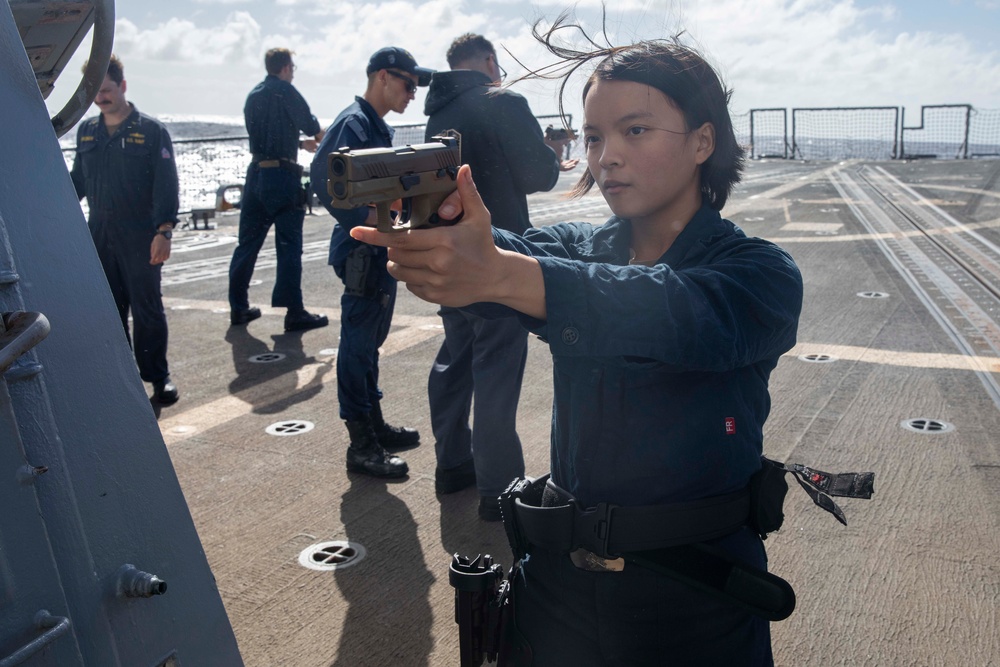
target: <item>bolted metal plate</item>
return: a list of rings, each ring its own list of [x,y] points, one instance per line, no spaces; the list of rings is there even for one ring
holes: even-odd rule
[[[300,565],[309,569],[321,571],[327,571],[345,568],[357,564],[366,556],[366,550],[361,544],[345,541],[327,541],[309,546],[300,553],[299,560]]]
[[[857,297],[858,296],[862,298],[875,299],[889,298],[889,294],[887,293],[876,291],[865,291],[857,293]]]
[[[814,353],[810,354],[800,355],[798,358],[799,360],[811,363],[829,363],[837,361],[839,358],[832,355],[821,353]]]
[[[265,363],[271,363],[279,361],[285,358],[286,354],[275,352],[269,352],[267,353],[263,353],[251,356],[248,360],[252,363],[256,363],[260,364]]]
[[[287,420],[272,424],[265,429],[266,433],[276,436],[293,436],[311,431],[315,427],[314,423],[303,420]]]
[[[335,348],[323,348],[318,353],[319,356],[332,357],[336,357],[339,351]]]
[[[940,420],[929,418],[915,418],[904,420],[899,424],[904,429],[919,433],[928,434],[935,434],[949,432],[955,429],[952,424]]]

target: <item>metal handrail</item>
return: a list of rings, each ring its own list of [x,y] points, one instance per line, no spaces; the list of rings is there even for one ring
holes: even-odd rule
[[[6,372],[23,354],[31,349],[47,336],[50,330],[49,322],[43,314],[38,312],[30,312],[17,311],[2,314],[2,320],[3,326],[0,330],[0,375]]]
[[[0,659],[0,667],[12,667],[22,664],[32,656],[48,646],[52,642],[68,632],[71,626],[70,618],[51,615],[47,610],[42,609],[35,614],[34,623],[36,628],[46,631],[5,658]]]

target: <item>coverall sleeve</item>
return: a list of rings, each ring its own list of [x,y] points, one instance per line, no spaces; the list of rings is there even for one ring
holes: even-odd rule
[[[159,145],[151,156],[153,177],[153,221],[154,227],[166,222],[178,223],[178,217],[179,201],[179,186],[175,158],[171,139],[166,128],[161,126],[159,130]]]
[[[547,321],[535,331],[547,339],[554,355],[598,357],[611,356],[658,362],[672,370],[722,372],[780,356],[794,345],[803,292],[801,275],[791,258],[777,246],[759,239],[741,237],[730,240],[706,261],[692,267],[675,270],[663,263],[652,267],[589,263],[566,257],[537,256],[542,271],[546,297]]]
[[[544,135],[526,100],[518,94],[507,96],[498,96],[497,101],[502,100],[503,107],[499,110],[497,128],[500,138],[499,143],[511,168],[514,182],[519,191],[525,194],[551,190],[558,182],[560,162],[555,152],[544,143]]]
[[[304,134],[311,137],[319,133],[321,129],[319,122],[311,112],[307,102],[297,89],[291,86],[291,94],[285,97],[287,105],[287,110],[297,129]]]
[[[492,231],[494,243],[498,248],[537,258],[544,257],[567,257],[564,246],[557,237],[550,238],[544,234],[537,234],[531,242],[520,235],[494,227]],[[545,321],[528,316],[505,305],[484,302],[471,304],[462,308],[480,317],[494,319],[513,316],[518,317],[524,327],[541,335],[545,325]],[[552,228],[540,228],[549,232]],[[528,234],[535,230],[529,229]]]

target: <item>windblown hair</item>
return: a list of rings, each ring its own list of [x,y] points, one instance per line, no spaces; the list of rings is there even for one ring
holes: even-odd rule
[[[276,76],[288,65],[292,62],[292,58],[293,52],[286,48],[279,47],[268,50],[265,55],[265,68],[268,74]]]
[[[452,69],[475,58],[485,58],[496,54],[493,44],[482,35],[467,33],[453,40],[446,56],[448,64]]]
[[[573,74],[582,66],[596,59],[600,61],[584,86],[583,101],[596,81],[629,81],[648,85],[661,91],[683,114],[688,132],[697,129],[707,122],[713,125],[715,132],[715,146],[713,154],[701,165],[700,186],[703,199],[711,208],[721,211],[735,185],[740,180],[745,160],[745,149],[737,143],[728,108],[732,91],[725,88],[719,76],[698,51],[679,42],[682,33],[669,39],[649,40],[626,46],[611,46],[606,34],[604,39],[608,46],[601,46],[577,24],[570,22],[568,14],[561,14],[547,31],[541,32],[536,22],[532,33],[560,62],[528,73],[524,78],[562,79],[559,91],[559,111],[565,122],[564,99],[566,85]],[[593,49],[588,51],[578,50],[556,44],[557,32],[572,28],[579,32]],[[570,194],[577,197],[586,194],[596,183],[588,169]]]

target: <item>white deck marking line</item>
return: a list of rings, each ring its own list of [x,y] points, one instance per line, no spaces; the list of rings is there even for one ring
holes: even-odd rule
[[[781,227],[778,231],[820,232],[831,233],[839,231],[843,227],[843,223],[817,222],[808,222],[800,221],[798,222],[789,222]]]
[[[949,275],[950,281],[944,284],[950,289],[944,293],[959,307],[963,314],[979,331],[978,339],[985,339],[991,352],[1000,354],[1000,329],[993,316],[984,311],[979,303],[997,304],[997,288],[1000,284],[1000,247],[931,204],[925,199],[880,168],[883,177],[872,180],[873,185],[880,191],[894,200],[919,227],[927,232],[927,236],[938,239],[940,245],[948,248],[946,256],[954,265],[954,270],[947,270],[937,261],[934,265]],[[970,280],[970,270],[978,276],[975,280],[991,287],[985,287]],[[982,340],[971,341],[983,345]],[[939,252],[946,252],[935,248]]]
[[[787,182],[773,188],[751,196],[746,199],[735,202],[727,202],[726,213],[728,218],[732,219],[732,216],[736,213],[752,207],[761,199],[775,199],[811,183],[818,181],[843,168],[844,164],[852,164],[858,161],[850,161],[815,171],[805,176],[795,180]]]
[[[918,186],[926,189],[950,191],[982,196],[1000,199],[1000,193],[982,189],[956,186],[948,186],[925,182],[920,182]]]
[[[981,270],[988,272],[995,277],[1000,277],[1000,247],[944,211],[882,168],[878,166],[876,170],[881,175],[880,188],[886,191],[893,187],[905,193],[912,199],[908,201],[901,196],[897,197],[905,208],[914,207],[918,209],[912,214],[933,228],[928,232],[935,235],[948,235],[941,238],[953,244],[963,253],[978,264]],[[888,188],[882,187],[888,180]]]
[[[899,228],[885,211],[881,209],[856,180],[843,171],[830,174],[830,181],[847,202],[857,220],[872,233],[872,238],[884,255],[955,344],[977,367],[975,371],[995,405],[1000,409],[1000,388],[989,366],[982,361],[987,359],[976,350],[987,347],[982,344],[977,345],[964,331],[970,330],[987,334],[987,342],[997,336],[997,326],[945,271],[933,261],[918,247],[909,234],[887,234]],[[928,287],[935,289],[947,300],[947,305],[940,305],[921,283],[930,283]],[[994,358],[1000,351],[993,347],[989,356]],[[959,320],[964,320],[969,326],[964,328]]]
[[[180,262],[167,262],[162,269],[162,284],[166,286],[186,283],[227,276],[231,259],[231,254],[226,256]],[[328,259],[329,240],[304,243],[302,258],[302,263]],[[255,270],[273,268],[277,266],[276,250],[272,247],[262,249],[255,264]]]

